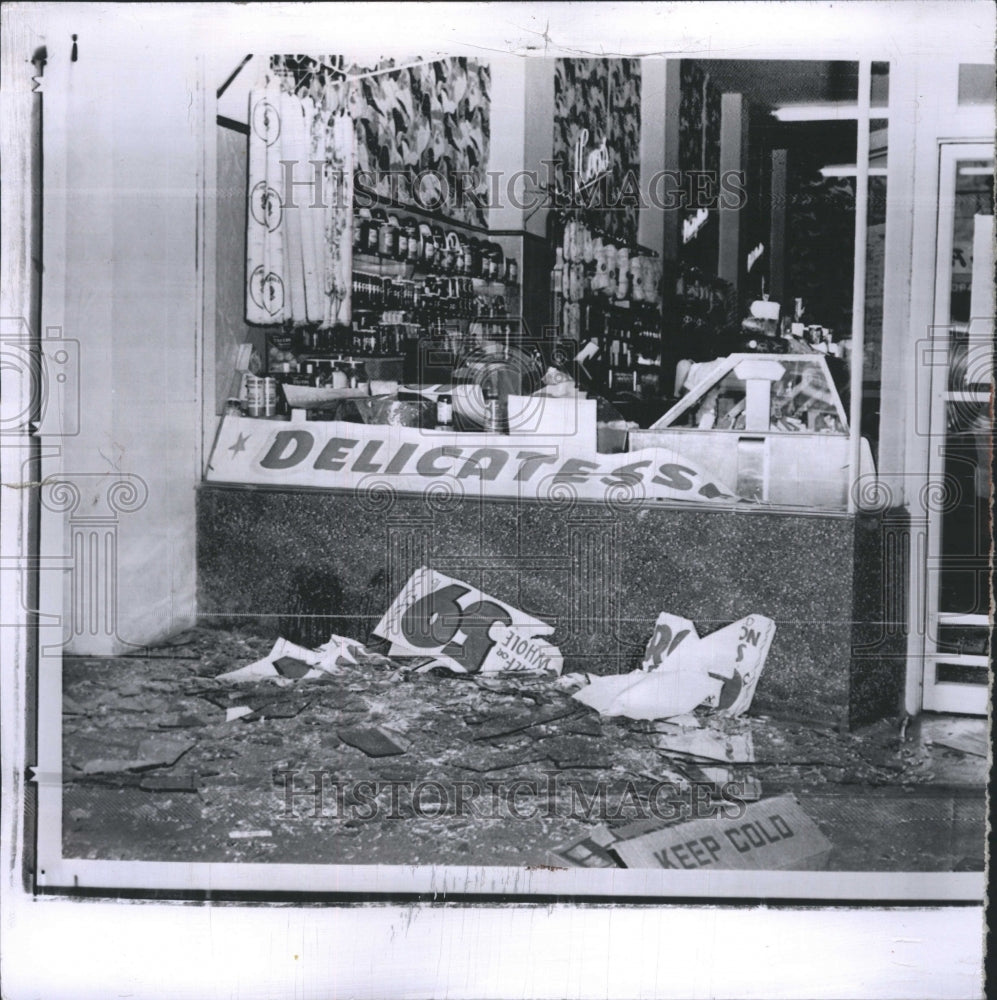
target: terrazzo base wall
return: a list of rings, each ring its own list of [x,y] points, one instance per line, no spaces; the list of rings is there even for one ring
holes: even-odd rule
[[[199,613],[204,622],[247,622],[269,634],[295,632],[320,643],[332,631],[365,640],[412,570],[426,564],[555,625],[553,640],[565,655],[565,671],[622,672],[637,666],[657,615],[662,609],[692,619],[702,635],[753,612],[774,618],[777,629],[753,710],[851,726],[899,711],[904,669],[902,628],[883,626],[898,571],[897,547],[904,545],[904,531],[883,517],[771,513],[671,506],[611,507],[597,503],[525,503],[464,497],[346,493],[201,485],[198,500]]]

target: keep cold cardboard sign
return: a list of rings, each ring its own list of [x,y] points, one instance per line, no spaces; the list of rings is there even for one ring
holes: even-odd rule
[[[824,868],[832,845],[791,796],[782,796],[746,806],[742,815],[735,818],[720,813],[715,817],[700,819],[669,827],[612,845],[611,849],[628,868],[695,870],[702,869],[733,870],[803,870]]]

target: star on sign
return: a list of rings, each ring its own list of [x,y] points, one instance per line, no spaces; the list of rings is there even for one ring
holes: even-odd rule
[[[233,456],[234,457],[242,451],[245,450],[249,435],[245,435],[240,432],[234,444],[230,446],[227,450],[231,451]]]

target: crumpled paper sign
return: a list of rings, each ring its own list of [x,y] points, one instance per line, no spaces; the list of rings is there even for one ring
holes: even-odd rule
[[[593,676],[587,686],[571,696],[606,716],[626,716],[633,719],[652,720],[685,714],[711,697],[718,698],[722,687],[722,681],[693,670],[635,671],[625,675]]]
[[[297,682],[283,677],[273,663],[283,657],[291,657],[302,661],[312,668],[299,679],[307,680],[338,672],[340,657],[352,664],[357,662],[354,653],[359,645],[356,641],[332,634],[329,641],[315,650],[308,649],[279,637],[267,656],[248,665],[218,676],[217,681],[238,682],[271,679],[284,686]]]
[[[374,630],[374,634],[390,642],[389,656],[431,656],[457,673],[562,673],[563,659],[559,649],[541,637],[552,634],[553,627],[471,586],[426,567],[421,567],[413,573]]]
[[[623,715],[634,719],[653,720],[685,715],[700,706],[712,707],[717,715],[735,717],[743,714],[750,706],[775,630],[775,622],[761,615],[748,616],[703,638],[699,637],[693,622],[675,615],[662,613],[657,620],[640,670],[626,674],[590,678],[590,684],[571,696],[607,716]]]
[[[749,763],[754,761],[753,741],[750,733],[736,734],[725,734],[712,729],[701,729],[688,732],[658,735],[655,741],[656,746],[664,751],[702,759],[730,763]]]

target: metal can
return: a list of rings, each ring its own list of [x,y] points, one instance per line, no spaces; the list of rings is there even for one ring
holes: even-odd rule
[[[276,415],[277,409],[277,380],[271,377],[251,376],[247,376],[246,391],[247,396],[246,407],[247,415],[251,417],[271,417]]]

